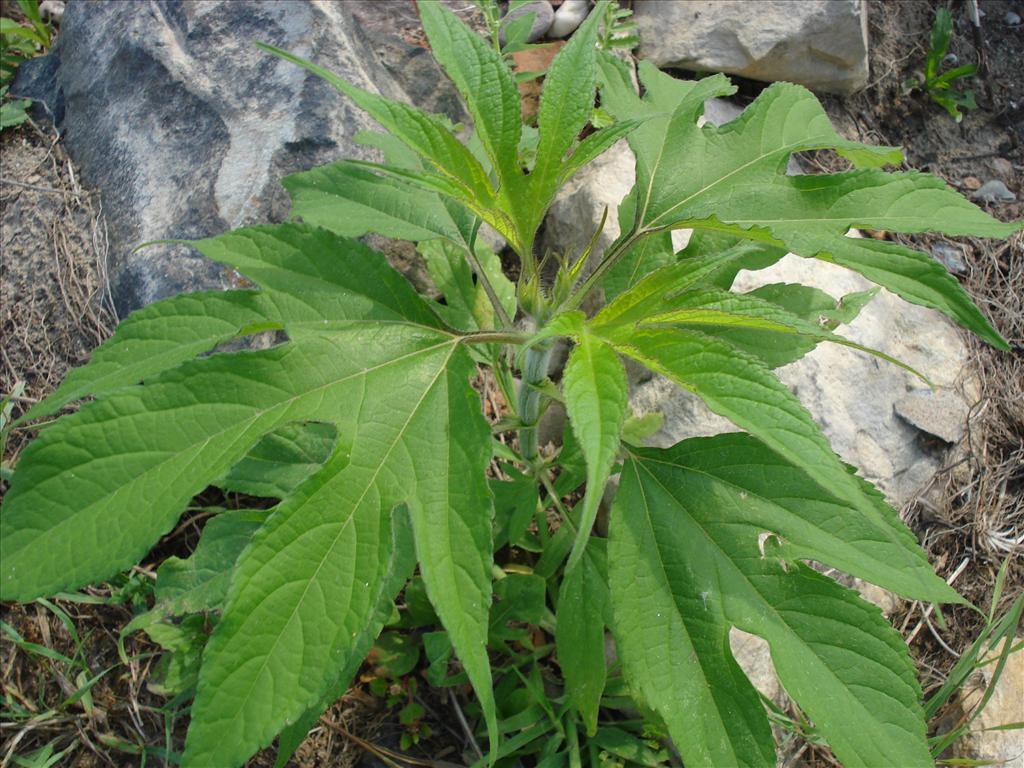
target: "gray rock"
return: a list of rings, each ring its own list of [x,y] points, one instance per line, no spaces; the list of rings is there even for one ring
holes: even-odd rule
[[[530,13],[534,14],[534,20],[527,38],[527,42],[535,42],[544,36],[550,28],[554,20],[554,10],[549,0],[531,0],[531,1],[510,11],[501,21],[500,41],[504,44],[504,28],[513,20]]]
[[[431,112],[444,114],[454,122],[464,121],[467,116],[454,86],[430,53],[415,4],[402,2],[381,2],[377,0],[347,0],[345,5],[357,22],[359,29],[379,61],[407,95],[410,102],[420,108]]]
[[[967,266],[964,260],[963,250],[959,247],[945,242],[938,242],[932,247],[932,256],[941,263],[953,274],[962,275],[967,273]]]
[[[553,22],[547,32],[548,38],[563,38],[575,30],[587,16],[589,11],[589,0],[565,0],[561,6],[555,11]]]
[[[185,246],[152,246],[133,254],[132,249],[145,240],[210,236],[238,226],[286,218],[290,206],[279,177],[346,156],[372,160],[376,152],[352,143],[356,132],[377,126],[323,80],[257,49],[252,42],[265,41],[316,61],[357,85],[403,101],[407,95],[379,63],[352,16],[350,4],[307,0],[285,3],[246,2],[241,0],[186,1],[140,0],[130,3],[82,2],[69,4],[53,52],[22,66],[13,90],[43,100],[64,138],[68,152],[80,168],[85,183],[101,191],[111,238],[110,279],[119,314],[178,292],[237,285],[237,277],[200,257]]]
[[[764,81],[786,80],[829,92],[848,93],[866,85],[868,76],[868,42],[866,8],[862,0],[761,0],[753,4],[746,0],[672,0],[636,0],[633,9],[641,40],[639,56],[650,60],[658,66],[729,73]]]
[[[57,22],[61,21],[65,11],[66,7],[64,0],[44,0],[39,5],[38,10],[42,18]]]
[[[947,443],[954,444],[959,442],[965,434],[969,408],[960,396],[947,390],[934,391],[923,390],[911,392],[895,402],[894,409],[898,416],[923,432],[941,439]]]
[[[971,198],[989,202],[1012,202],[1017,199],[1015,194],[1000,180],[990,180],[972,193]]]
[[[1007,25],[1013,27],[1021,25],[1021,16],[1013,11],[1008,11],[1004,17],[1004,21]]]

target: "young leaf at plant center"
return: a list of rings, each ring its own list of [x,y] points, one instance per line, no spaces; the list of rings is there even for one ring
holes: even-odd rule
[[[628,387],[625,370],[614,349],[585,330],[578,336],[565,369],[563,391],[569,418],[587,463],[587,485],[580,525],[566,569],[570,571],[577,566],[589,539],[608,477],[618,451],[628,400]]]
[[[879,611],[833,581],[792,560],[777,544],[813,547],[803,530],[818,531],[795,523],[782,532],[747,513],[752,493],[728,482],[735,475],[771,494],[774,484],[772,470],[786,463],[744,435],[726,435],[715,438],[686,441],[666,451],[638,450],[626,464],[613,512],[608,551],[615,634],[626,671],[662,716],[688,765],[733,764],[774,765],[772,742],[759,697],[726,650],[730,625],[768,639],[776,669],[788,692],[816,724],[844,765],[930,765],[919,701],[920,690],[905,645]],[[799,500],[796,514],[809,509],[826,532],[846,524],[829,509]],[[726,455],[724,484],[705,473]],[[693,701],[703,714],[701,728],[691,727]],[[786,506],[791,496],[783,489],[776,500]],[[772,471],[757,465],[757,455],[767,458]]]
[[[600,2],[554,58],[546,76],[538,110],[539,145],[533,170],[529,178],[532,207],[529,226],[533,229],[537,227],[561,183],[560,174],[565,156],[590,118],[596,92],[596,44],[598,28],[608,2]]]

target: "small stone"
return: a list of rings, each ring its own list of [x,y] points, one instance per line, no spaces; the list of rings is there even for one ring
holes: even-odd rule
[[[943,63],[949,66],[955,66],[958,62],[958,58],[956,54],[952,53],[947,53],[943,59]]]
[[[503,46],[505,43],[504,30],[510,22],[527,14],[534,14],[534,21],[525,41],[532,43],[538,40],[545,35],[552,24],[554,19],[554,9],[548,0],[532,0],[532,1],[516,8],[510,12],[502,19],[500,37]]]
[[[911,392],[893,405],[896,414],[913,426],[950,444],[956,444],[964,436],[969,410],[967,404],[956,394],[948,390]]]
[[[547,32],[547,36],[551,38],[562,38],[574,31],[588,15],[589,0],[566,0],[555,13],[553,22]]]
[[[954,245],[943,242],[939,242],[932,249],[932,254],[934,258],[945,266],[951,273],[959,275],[967,274],[967,267],[963,255],[962,249]]]
[[[982,183],[978,178],[971,176],[963,178],[961,182],[964,187],[969,190],[976,190],[980,188]]]
[[[990,180],[984,184],[971,195],[972,199],[977,199],[989,202],[1012,202],[1017,199],[1015,194],[1007,188],[1003,182],[998,180]]]
[[[41,17],[58,23],[62,20],[65,10],[65,4],[64,0],[44,0],[39,5],[38,10]]]
[[[1000,157],[992,160],[991,163],[993,170],[996,174],[1007,179],[1012,178],[1014,173],[1014,168],[1013,164],[1009,159]]]
[[[1007,25],[1013,27],[1021,25],[1021,16],[1013,11],[1009,11],[1004,15],[1004,20]]]

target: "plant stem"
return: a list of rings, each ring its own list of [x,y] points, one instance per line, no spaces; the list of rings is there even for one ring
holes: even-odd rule
[[[538,456],[536,427],[539,419],[541,400],[541,392],[536,387],[546,380],[553,346],[552,341],[544,341],[528,349],[525,354],[521,381],[519,387],[517,408],[519,419],[523,426],[519,431],[520,452],[526,461],[533,462]]]
[[[509,316],[502,304],[476,255],[471,248],[466,248],[465,251],[469,262],[493,307],[502,327],[509,327],[513,325],[513,321]]]
[[[527,342],[531,337],[531,335],[523,332],[499,330],[500,331],[490,331],[474,332],[463,334],[460,338],[464,343],[479,344],[504,343],[508,344],[521,345]]]
[[[627,236],[616,241],[605,255],[599,265],[573,294],[559,308],[558,313],[574,310],[579,307],[592,290],[596,288],[607,273],[627,251],[644,237],[652,233],[650,230],[640,232],[632,232]]]

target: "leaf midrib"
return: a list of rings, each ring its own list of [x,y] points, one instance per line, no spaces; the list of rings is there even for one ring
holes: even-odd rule
[[[405,435],[406,431],[425,400],[436,384],[439,377],[445,372],[456,347],[453,343],[449,354],[438,367],[437,371],[430,383],[424,390],[416,404],[410,411],[404,423],[381,458],[358,498],[351,508],[350,513],[332,540],[330,545],[311,576],[306,581],[306,585],[270,649],[265,656],[249,688],[235,712],[243,711],[251,698],[284,633],[284,629],[290,626],[303,603],[309,591],[340,539],[352,523],[355,511],[359,508],[368,493],[375,485],[376,479],[397,445]],[[228,598],[228,605],[236,592],[244,587],[239,584],[238,590],[232,589],[233,594]],[[311,702],[319,700],[318,694]],[[436,349],[444,344],[429,348]],[[345,473],[343,468],[338,475]],[[239,629],[244,628],[244,622]]]
[[[277,410],[286,410],[296,401],[347,381],[361,377],[422,354],[426,354],[449,344],[454,348],[457,343],[457,339],[449,339],[438,344],[409,353],[385,362],[331,381],[281,401],[270,408],[258,411],[249,418],[206,436],[206,438],[183,449],[172,453],[165,460],[153,465],[134,477],[129,485],[134,485],[141,479],[160,469],[176,457],[185,452],[201,452],[204,446],[214,439],[232,430],[239,429],[241,436],[258,419]],[[121,492],[125,486],[120,486],[112,492],[101,497],[86,507],[82,508],[58,521],[56,525],[46,529],[44,533],[51,534],[62,529],[65,525]],[[94,461],[100,461],[107,457],[95,458],[76,466],[76,470],[82,467],[86,467]],[[179,477],[193,465],[190,461],[177,476]],[[60,475],[52,475],[47,481]],[[38,483],[33,490],[39,487]]]
[[[812,657],[819,662],[818,678],[826,677],[834,681],[838,688],[849,691],[850,687],[835,675],[829,665],[816,652],[812,645],[803,641],[778,612],[775,605],[751,582],[733,560],[721,547],[718,542],[707,530],[701,522],[690,513],[678,498],[654,473],[644,466],[644,470],[652,479],[675,503],[678,509],[690,519],[714,551],[718,552],[724,562],[728,564],[729,569],[759,597],[763,607],[763,612],[774,618],[777,626],[783,629],[794,644],[803,646]],[[869,722],[877,722],[858,697],[849,692],[850,696]],[[728,619],[730,624],[739,629],[743,629],[727,616],[724,600],[722,606],[723,616]],[[658,554],[659,565],[664,562],[661,555],[662,549],[659,541]],[[887,690],[886,693],[904,707],[909,706],[904,702],[898,700]],[[850,685],[862,686],[858,683]],[[646,497],[644,496],[646,511]],[[886,667],[889,672],[894,671]],[[757,635],[767,641],[763,636]],[[890,722],[889,725],[897,725]],[[657,537],[653,538],[657,542]]]

